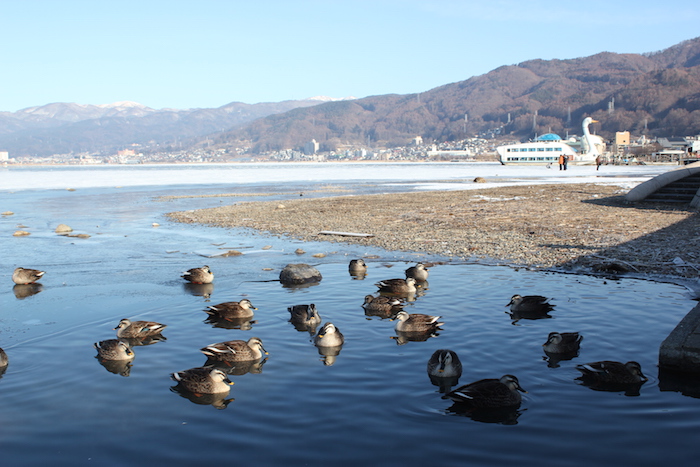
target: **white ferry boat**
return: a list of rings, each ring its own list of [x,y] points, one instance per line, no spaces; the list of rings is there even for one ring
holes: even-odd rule
[[[583,122],[583,147],[587,152],[579,153],[557,135],[551,133],[542,136],[531,142],[511,144],[497,147],[497,152],[502,165],[558,165],[560,156],[568,156],[568,164],[577,165],[590,165],[595,164],[596,159],[600,154],[596,146],[595,137],[589,133],[589,124],[597,122],[588,116]]]

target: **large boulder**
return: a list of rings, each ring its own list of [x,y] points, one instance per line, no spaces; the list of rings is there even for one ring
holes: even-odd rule
[[[322,274],[315,268],[306,264],[300,263],[298,264],[289,264],[283,268],[280,274],[280,282],[284,285],[298,285],[322,281]]]

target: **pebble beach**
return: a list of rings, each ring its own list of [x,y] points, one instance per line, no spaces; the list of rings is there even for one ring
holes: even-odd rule
[[[391,251],[414,251],[444,257],[451,261],[480,261],[536,268],[584,271],[628,272],[649,275],[700,278],[700,235],[700,221],[696,212],[687,208],[653,203],[632,205],[625,202],[624,196],[628,190],[619,186],[582,183],[500,187],[457,191],[437,191],[306,199],[302,198],[281,202],[248,202],[207,209],[168,213],[171,220],[221,227],[243,227],[306,241],[319,240],[376,246]],[[326,231],[364,235],[358,236],[321,234]]]

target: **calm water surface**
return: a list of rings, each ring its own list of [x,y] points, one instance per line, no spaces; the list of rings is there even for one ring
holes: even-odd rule
[[[153,464],[190,465],[207,461],[268,465],[502,465],[510,461],[523,465],[651,465],[693,462],[700,419],[700,400],[680,393],[656,368],[659,344],[694,304],[685,287],[657,282],[538,272],[475,264],[433,266],[428,285],[407,307],[408,311],[441,315],[445,324],[439,335],[424,342],[400,342],[394,330],[394,322],[364,315],[363,296],[376,293],[375,281],[401,276],[408,265],[437,258],[329,243],[302,243],[235,229],[216,229],[168,223],[162,212],[220,205],[221,199],[186,199],[166,203],[153,200],[158,194],[221,192],[209,187],[158,186],[135,190],[104,188],[3,193],[0,210],[16,212],[0,219],[0,233],[5,239],[0,266],[0,344],[7,352],[11,363],[0,381],[0,447],[5,461],[15,465],[54,463],[104,465]],[[519,410],[500,420],[476,420],[453,410],[427,376],[426,361],[438,347],[457,351],[465,366],[460,384],[512,372],[528,392]],[[169,373],[201,365],[207,360],[198,350],[209,343],[260,336],[269,354],[264,364],[253,372],[234,376],[227,407],[221,399],[194,402],[172,391]],[[95,357],[94,342],[115,337],[114,326],[125,317],[165,322],[167,341],[134,348],[136,355],[127,377],[123,368],[104,368]],[[592,390],[577,383],[575,364],[605,359],[640,362],[649,380],[636,395]],[[331,321],[345,334],[346,343],[334,360],[319,354],[307,332],[298,332],[288,321],[288,305],[315,303],[324,321]],[[224,329],[205,323],[204,306],[248,297],[258,309],[251,329]],[[505,306],[513,293],[551,295],[556,306],[549,319],[512,321]],[[541,347],[550,331],[580,331],[584,336],[580,355],[572,360],[548,363]],[[276,280],[283,265],[298,262],[314,264],[324,277],[317,286],[284,289]],[[19,265],[47,270],[40,293],[24,297],[12,288],[11,271]],[[212,287],[189,287],[178,277],[183,270],[208,263],[217,275]],[[370,255],[368,277],[357,281],[346,272],[349,259]],[[92,236],[87,239],[56,236],[52,231],[60,221]],[[351,192],[391,191],[390,187],[343,184]],[[219,248],[238,249],[243,256],[204,258]],[[11,237],[20,223],[33,233],[28,237]],[[270,186],[246,186],[245,193],[273,191]],[[294,185],[274,197],[298,196]],[[327,253],[325,259],[312,258],[312,253]],[[300,247],[308,252],[300,257],[293,252]]]

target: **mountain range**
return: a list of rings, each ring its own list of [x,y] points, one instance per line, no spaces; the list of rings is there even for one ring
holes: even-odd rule
[[[78,152],[115,152],[136,143],[152,150],[184,149],[204,146],[215,149],[248,146],[256,153],[290,148],[297,149],[312,139],[319,141],[322,150],[333,150],[348,144],[375,147],[403,146],[418,134],[426,141],[459,140],[479,134],[517,139],[526,139],[545,132],[578,133],[584,116],[591,116],[600,122],[594,129],[601,136],[611,138],[615,132],[628,130],[636,135],[659,136],[700,135],[700,38],[694,38],[658,52],[642,54],[620,54],[603,52],[587,57],[563,60],[531,60],[513,65],[505,65],[485,74],[415,94],[402,95],[394,94],[325,102],[317,99],[256,104],[233,103],[214,109],[156,110],[134,103],[118,103],[106,106],[52,104],[13,112],[0,112],[0,150],[8,150],[14,156]]]

